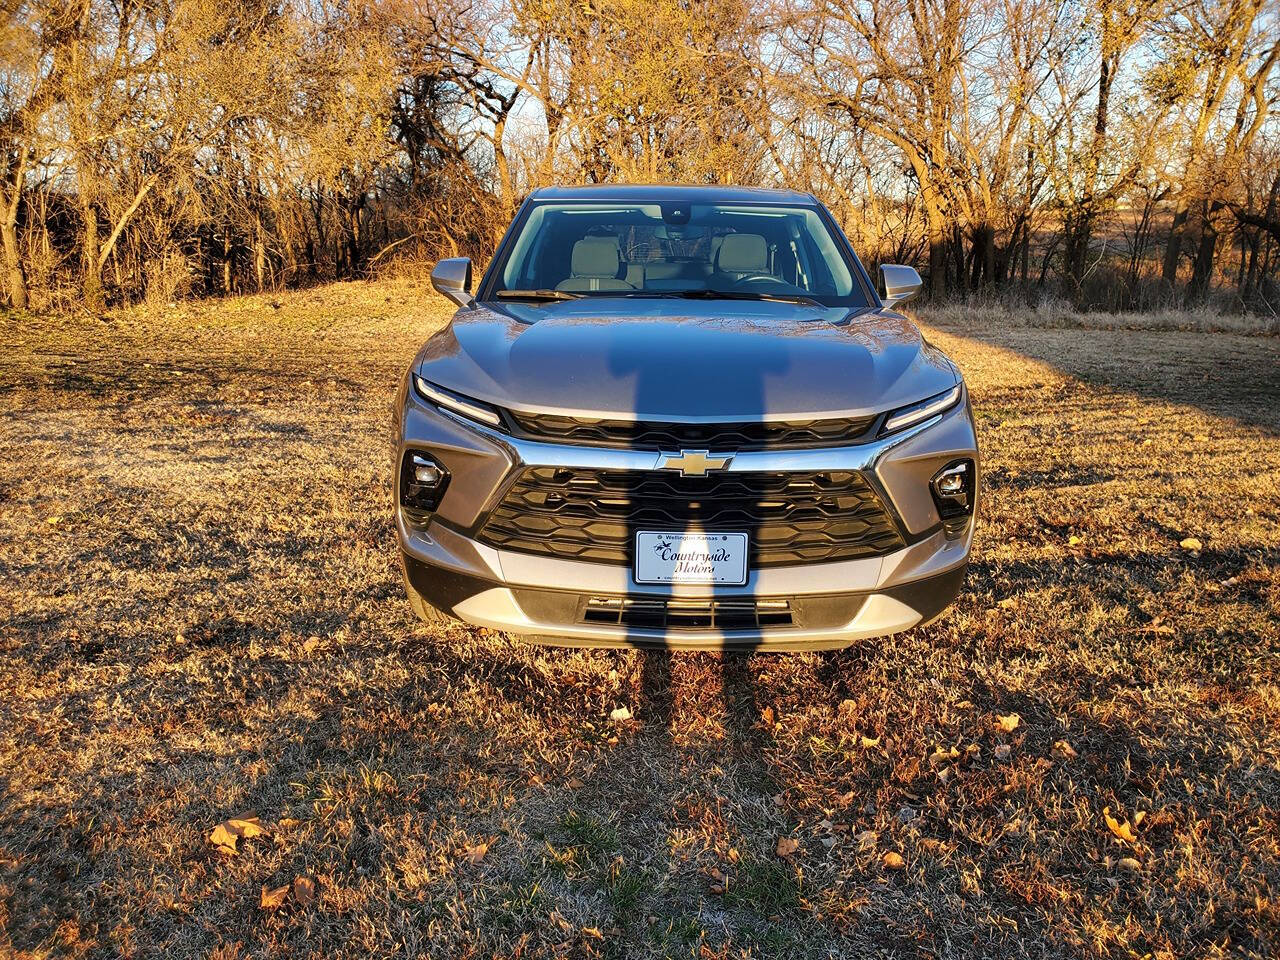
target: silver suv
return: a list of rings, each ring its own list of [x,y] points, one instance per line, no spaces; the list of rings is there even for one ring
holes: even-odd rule
[[[419,616],[432,622],[452,618],[556,644],[789,649],[837,647],[916,626],[938,617],[956,596],[967,568],[977,502],[979,459],[968,396],[958,368],[891,307],[918,291],[921,279],[910,267],[882,266],[885,293],[879,293],[828,211],[811,195],[765,189],[607,186],[539,189],[520,208],[474,294],[469,260],[442,260],[431,274],[436,289],[460,305],[450,323],[421,347],[398,392],[395,414],[396,518],[408,599]]]

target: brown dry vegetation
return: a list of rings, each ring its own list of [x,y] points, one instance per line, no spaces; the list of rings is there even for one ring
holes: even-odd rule
[[[1068,319],[976,310],[937,312],[929,333],[967,371],[988,469],[975,567],[955,611],[933,627],[835,654],[737,657],[545,650],[461,625],[436,633],[411,620],[399,585],[388,495],[389,398],[416,345],[447,316],[440,300],[411,285],[356,285],[96,318],[8,316],[0,370],[0,952],[20,956],[1140,956],[1272,956],[1280,946],[1280,443],[1280,344],[1248,333],[1124,329],[1124,318]],[[253,812],[269,831],[228,856],[207,841],[220,820]],[[263,910],[260,895],[301,875],[317,879],[315,899]],[[1116,838],[1103,816],[1136,825],[1134,843]],[[995,717],[1017,713],[1020,725],[1003,733]],[[791,857],[776,855],[780,837],[798,842]]]

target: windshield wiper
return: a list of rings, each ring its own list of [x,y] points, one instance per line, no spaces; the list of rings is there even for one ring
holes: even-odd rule
[[[545,301],[560,301],[578,299],[582,297],[580,293],[546,289],[522,290],[503,290],[495,292],[496,298],[503,299]]]
[[[645,291],[625,292],[617,295],[629,297],[645,297],[699,299],[720,299],[795,303],[822,307],[826,306],[812,297],[802,295],[774,294],[759,292],[727,291],[711,289],[692,289],[672,291]]]

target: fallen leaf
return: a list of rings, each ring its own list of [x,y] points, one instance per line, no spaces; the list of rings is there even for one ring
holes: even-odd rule
[[[1070,546],[1075,546],[1081,544],[1083,541],[1079,536],[1073,535],[1069,537],[1068,544]]]
[[[246,814],[225,821],[216,826],[209,836],[209,841],[222,851],[234,854],[238,852],[238,841],[242,839],[246,840],[256,836],[267,835],[267,831],[262,826],[257,816],[250,814]]]
[[[891,869],[901,869],[905,864],[903,858],[897,853],[893,851],[888,851],[883,855],[882,862],[885,867]]]
[[[879,746],[880,740],[878,737],[875,738],[864,736],[860,738],[861,747],[865,749],[872,749]]]
[[[997,715],[997,728],[1004,732],[1011,733],[1017,729],[1020,724],[1021,720],[1020,716],[1014,712],[1008,715]]]
[[[292,889],[293,895],[296,902],[300,905],[305,905],[309,903],[314,899],[316,892],[316,888],[314,880],[308,877],[299,875],[295,878]]]
[[[1142,869],[1139,860],[1129,857],[1119,859],[1118,865],[1123,869],[1133,872],[1138,872]]]
[[[466,851],[467,858],[472,865],[479,864],[485,856],[489,847],[488,842],[482,842],[477,844],[467,846]]]
[[[861,849],[871,849],[875,847],[878,841],[878,835],[876,831],[867,830],[859,833],[856,838],[858,844]]]
[[[794,854],[799,848],[799,841],[790,837],[779,837],[776,847],[776,852],[779,857],[788,857]]]
[[[624,705],[613,710],[609,717],[614,721],[622,722],[632,718],[632,714],[628,707]]]
[[[573,776],[566,783],[567,787],[572,790],[576,790],[580,789],[584,786],[584,782],[579,777]]]
[[[277,909],[283,905],[291,888],[289,884],[270,889],[265,886],[261,887],[260,907],[265,910],[272,910]]]
[[[958,758],[960,754],[956,748],[952,747],[949,750],[937,747],[929,759],[930,766],[935,767],[946,764]]]
[[[774,725],[775,719],[775,713],[772,706],[765,706],[762,711],[762,719],[765,725],[770,726]]]
[[[308,654],[312,653],[319,647],[321,642],[319,636],[310,636],[303,642],[303,651]]]
[[[61,521],[62,517],[59,515],[55,515],[47,518],[46,522],[51,525],[55,525]]]
[[[593,927],[583,927],[581,932],[585,935],[593,938],[603,940],[603,933],[597,928]]]
[[[1077,751],[1073,748],[1069,742],[1064,739],[1060,739],[1055,743],[1053,748],[1054,752],[1065,758],[1071,759],[1078,756]]]
[[[1001,760],[1008,760],[1011,754],[1011,747],[1006,744],[1000,744],[995,747],[993,752],[996,759]]]
[[[1145,819],[1146,813],[1145,811],[1139,811],[1134,814],[1133,823],[1134,828],[1137,828],[1142,822]]]
[[[1110,815],[1109,807],[1104,807],[1104,819],[1110,831],[1118,838],[1130,843],[1137,843],[1137,838],[1128,820],[1121,822]]]
[[[1179,542],[1180,547],[1185,550],[1190,551],[1200,551],[1203,546],[1200,540],[1194,537],[1188,537]]]

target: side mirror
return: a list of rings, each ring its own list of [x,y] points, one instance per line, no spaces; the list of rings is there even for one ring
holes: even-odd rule
[[[460,306],[468,306],[473,300],[471,294],[472,268],[470,259],[465,257],[443,259],[436,264],[431,273],[431,281],[434,289]]]
[[[913,267],[893,264],[881,264],[880,269],[882,277],[884,292],[882,299],[885,308],[891,308],[916,296],[923,287],[923,283],[918,273]]]

